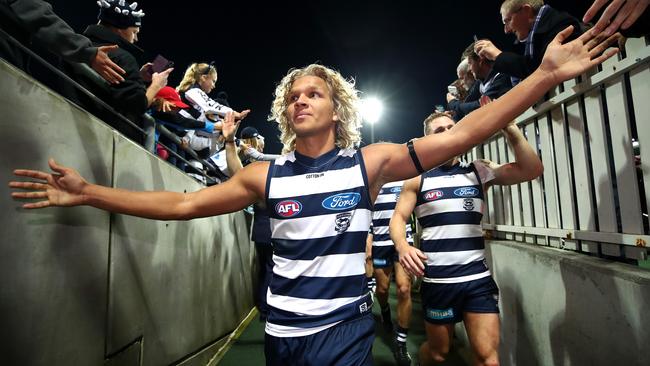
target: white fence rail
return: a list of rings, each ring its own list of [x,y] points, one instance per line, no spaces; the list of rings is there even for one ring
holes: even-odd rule
[[[559,86],[551,94],[551,98],[531,108],[517,119],[517,124],[523,131],[529,143],[536,148],[545,168],[542,176],[530,182],[510,186],[494,187],[488,194],[484,226],[494,237],[568,249],[600,255],[641,260],[646,260],[650,238],[648,231],[648,208],[650,204],[650,48],[646,39],[628,39],[625,52],[603,64],[600,69]],[[466,154],[466,159],[471,160],[481,157],[503,164],[514,158],[502,135],[498,134]]]

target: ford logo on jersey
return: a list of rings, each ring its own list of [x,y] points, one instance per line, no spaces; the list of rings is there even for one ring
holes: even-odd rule
[[[433,190],[425,193],[424,198],[424,199],[428,201],[432,201],[436,200],[440,198],[444,195],[442,191],[438,190]]]
[[[299,201],[293,200],[285,200],[276,204],[275,209],[278,215],[287,218],[292,217],[300,213],[302,209],[302,205]]]
[[[391,188],[390,189],[390,193],[397,193],[401,192],[402,188],[401,186],[396,186]]]
[[[322,207],[329,210],[342,210],[349,209],[355,207],[359,203],[360,199],[360,193],[349,192],[351,193],[342,193],[330,196],[326,198],[322,201]]]
[[[478,189],[473,187],[464,187],[454,190],[454,195],[460,197],[474,197],[478,195]]]

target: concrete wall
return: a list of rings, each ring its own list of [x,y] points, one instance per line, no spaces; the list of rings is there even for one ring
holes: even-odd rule
[[[490,241],[487,246],[490,254],[490,264],[501,292],[500,300],[502,329],[500,355],[502,365],[624,365],[629,366],[650,364],[646,346],[650,337],[650,312],[646,309],[650,303],[650,272],[631,265],[600,259],[569,251],[503,241]]]
[[[0,365],[134,365],[205,364],[225,336],[236,327],[253,306],[251,273],[254,252],[248,237],[249,220],[243,212],[186,222],[163,222],[111,214],[89,207],[53,208],[31,211],[20,208],[21,203],[13,200],[5,187],[0,196]],[[202,187],[179,171],[120,136],[109,127],[0,60],[0,128],[3,138],[0,147],[0,183],[12,180],[11,170],[19,167],[47,170],[47,157],[54,157],[58,162],[75,168],[90,182],[130,189],[193,191]]]

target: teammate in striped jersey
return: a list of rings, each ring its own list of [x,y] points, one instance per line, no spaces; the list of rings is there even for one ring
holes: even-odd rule
[[[463,321],[478,365],[498,365],[499,324],[498,309],[498,289],[486,264],[484,253],[484,243],[481,225],[485,191],[491,186],[515,184],[531,180],[541,175],[543,168],[542,163],[517,126],[512,123],[502,130],[514,154],[515,162],[501,165],[485,160],[478,160],[468,164],[454,157],[441,166],[409,180],[405,183],[390,224],[390,234],[399,252],[400,262],[407,271],[423,277],[421,292],[427,339],[420,348],[420,363],[424,365],[444,361],[450,348],[455,323]],[[425,135],[445,134],[454,127],[454,121],[447,113],[435,112],[424,121]],[[414,210],[422,227],[421,250],[408,245],[404,237],[404,225]]]
[[[411,275],[403,269],[399,262],[396,250],[389,233],[389,222],[392,216],[398,198],[402,189],[403,181],[387,183],[382,187],[374,203],[372,223],[372,230],[368,237],[372,244],[372,263],[377,284],[376,291],[377,299],[381,308],[381,315],[385,330],[389,333],[393,331],[390,307],[388,301],[388,293],[390,285],[390,276],[394,272],[397,288],[397,325],[394,336],[395,342],[393,352],[397,365],[411,365],[411,357],[407,350],[407,338],[412,309],[411,294]],[[413,239],[411,226],[409,221],[405,227],[406,242],[413,243]]]
[[[559,34],[550,46],[539,69],[498,100],[472,113],[445,133],[435,134],[405,144],[372,144],[358,150],[354,148],[360,140],[360,122],[357,90],[337,72],[320,65],[291,70],[276,89],[271,116],[279,123],[285,154],[274,162],[257,162],[244,167],[227,182],[190,193],[162,192],[137,192],[91,184],[85,180],[74,170],[49,161],[53,174],[40,171],[17,169],[14,174],[35,179],[31,182],[9,182],[12,188],[31,190],[35,192],[13,192],[12,197],[42,200],[23,204],[25,208],[89,205],[112,212],[162,220],[176,220],[212,216],[240,210],[256,202],[266,203],[272,214],[272,239],[275,250],[283,250],[274,257],[275,267],[267,297],[270,307],[265,345],[267,365],[372,365],[371,349],[374,336],[374,323],[370,312],[364,276],[365,237],[370,225],[370,209],[381,187],[386,183],[411,178],[460,154],[489,137],[540,99],[545,92],[562,81],[577,76],[611,56],[614,52],[602,54],[608,44],[588,33],[562,46],[562,42],[571,32],[570,28]],[[224,131],[235,126],[235,117],[229,112],[223,122]],[[356,238],[363,231],[363,236],[358,245],[351,237]],[[322,216],[323,220],[314,220],[312,216]],[[268,206],[274,200],[279,200],[275,206]],[[338,211],[327,215],[324,210]],[[325,241],[328,248],[318,247]],[[309,297],[297,296],[304,291]],[[293,192],[298,196],[287,198]]]

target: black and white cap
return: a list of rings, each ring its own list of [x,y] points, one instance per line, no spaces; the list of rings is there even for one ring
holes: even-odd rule
[[[97,3],[100,8],[98,19],[117,28],[124,29],[130,27],[141,27],[141,19],[145,14],[141,9],[136,11],[137,2],[129,3],[125,0],[98,0]]]

